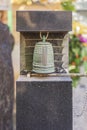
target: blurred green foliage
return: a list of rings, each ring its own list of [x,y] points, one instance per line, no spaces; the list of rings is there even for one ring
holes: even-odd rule
[[[75,11],[76,9],[75,10],[75,5],[73,4],[73,0],[62,0],[61,4],[64,10],[71,11]]]
[[[80,71],[80,67],[82,63],[82,54],[81,56],[82,46],[83,48],[82,44],[77,36],[73,34],[73,35],[70,36],[69,49],[69,72],[72,73],[79,73]],[[79,80],[79,77],[73,77],[73,86],[75,87],[77,84]]]
[[[70,35],[69,50],[69,72],[72,73],[80,73],[80,69],[82,65],[83,66],[85,71],[87,71],[87,47],[87,43],[85,43],[86,45],[84,46],[83,40],[84,42],[84,37],[80,36],[82,35],[77,35],[73,34],[71,35]],[[75,77],[71,78],[73,79],[73,86],[76,87],[80,78],[81,77]]]

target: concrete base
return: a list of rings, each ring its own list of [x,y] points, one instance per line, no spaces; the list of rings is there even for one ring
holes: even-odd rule
[[[32,78],[34,77],[30,78],[24,76],[20,76],[20,77],[16,83],[16,87],[17,95],[16,99],[17,103],[17,114],[16,116],[17,130],[72,130],[72,87],[71,83],[72,83],[71,79],[68,77],[56,77]]]

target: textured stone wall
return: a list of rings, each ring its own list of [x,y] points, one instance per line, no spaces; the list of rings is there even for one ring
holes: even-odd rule
[[[13,126],[13,122],[12,119],[13,119],[12,115],[13,107],[13,101],[14,89],[13,85],[14,87],[13,71],[12,65],[11,54],[13,47],[14,40],[12,36],[13,35],[10,35],[9,31],[8,26],[0,22],[0,130],[12,130]]]

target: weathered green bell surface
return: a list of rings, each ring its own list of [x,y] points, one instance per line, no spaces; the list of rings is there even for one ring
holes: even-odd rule
[[[45,41],[46,39],[44,35],[43,37],[43,41],[36,43],[34,50],[33,59],[33,71],[37,73],[48,74],[46,73],[51,73],[55,71],[54,66],[54,59],[53,48],[51,44],[51,43]]]

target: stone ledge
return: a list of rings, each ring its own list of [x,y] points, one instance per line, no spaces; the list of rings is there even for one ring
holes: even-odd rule
[[[31,11],[27,10],[25,11],[17,11],[16,14],[16,25],[17,23],[16,30],[20,32],[21,32],[25,31],[23,32],[33,32],[37,31],[35,32],[41,31],[45,32],[47,31],[51,32],[66,31],[71,31],[72,29],[72,12],[68,11]]]

